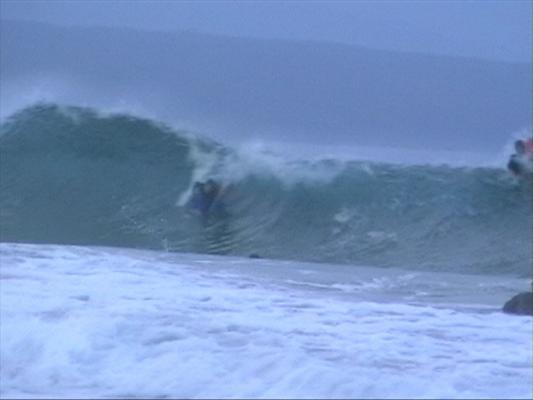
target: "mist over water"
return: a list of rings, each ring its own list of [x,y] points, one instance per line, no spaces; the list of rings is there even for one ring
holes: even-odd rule
[[[531,127],[530,64],[395,52],[332,43],[238,38],[186,32],[145,32],[133,29],[115,28],[64,27],[26,22],[2,21],[0,40],[0,67],[2,72],[1,115],[5,117],[37,101],[92,107],[101,110],[125,111],[168,123],[175,127],[196,131],[222,142],[234,145],[246,140],[255,140],[322,145],[387,147],[492,154],[500,150],[514,132]]]

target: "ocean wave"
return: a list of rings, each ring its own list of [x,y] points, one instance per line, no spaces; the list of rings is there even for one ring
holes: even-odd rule
[[[0,137],[0,241],[123,246],[175,251],[243,255],[256,253],[263,257],[299,260],[476,273],[508,273],[526,276],[531,272],[531,185],[514,182],[502,168],[417,165],[398,165],[380,162],[335,159],[288,159],[269,151],[231,148],[183,131],[177,131],[155,121],[124,114],[102,114],[92,109],[40,103],[16,113],[2,123]],[[186,206],[193,182],[212,177],[229,187],[224,199],[229,215],[210,218],[207,222],[190,213]]]

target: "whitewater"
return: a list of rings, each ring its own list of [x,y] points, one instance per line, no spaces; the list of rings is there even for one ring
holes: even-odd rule
[[[67,397],[274,398],[526,398],[532,397],[532,318],[502,314],[502,304],[516,293],[531,289],[531,181],[512,179],[502,165],[453,163],[393,163],[362,156],[292,157],[262,146],[235,148],[131,114],[111,114],[88,108],[42,103],[23,108],[2,121],[0,136],[0,395],[11,398]],[[194,181],[215,178],[227,187],[227,214],[202,221],[186,207]]]

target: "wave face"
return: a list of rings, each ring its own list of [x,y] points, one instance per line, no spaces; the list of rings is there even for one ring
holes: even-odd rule
[[[243,255],[254,253],[271,258],[432,270],[529,276],[531,265],[531,183],[515,184],[504,170],[485,168],[457,168],[425,165],[405,166],[378,163],[344,162],[333,160],[292,162],[265,168],[242,158],[238,152],[169,128],[150,120],[124,115],[103,115],[89,109],[41,104],[17,112],[2,124],[0,136],[0,241],[120,246],[190,252]],[[181,205],[195,180],[213,176],[229,184],[225,199],[228,214],[203,221]]]

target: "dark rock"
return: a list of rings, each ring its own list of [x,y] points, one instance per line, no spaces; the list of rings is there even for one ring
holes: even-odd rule
[[[260,255],[256,254],[257,253],[253,253],[249,255],[249,259],[250,258],[258,259],[261,258]]]
[[[506,313],[521,315],[533,315],[533,292],[524,292],[515,296],[505,303],[502,310]]]

